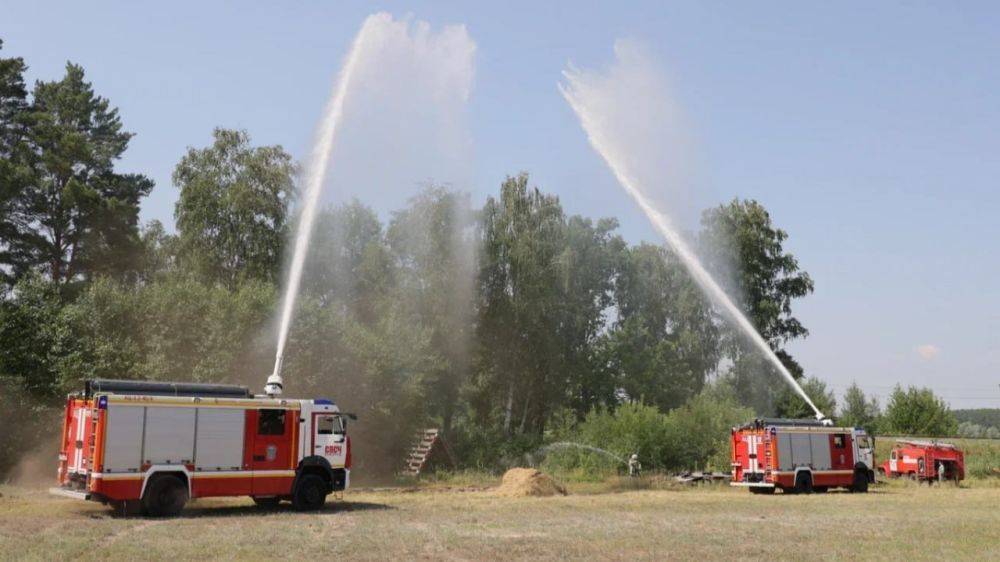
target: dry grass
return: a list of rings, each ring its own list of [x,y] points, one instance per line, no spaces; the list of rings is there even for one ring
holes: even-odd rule
[[[505,498],[482,492],[446,488],[354,491],[322,513],[300,514],[285,510],[261,512],[246,499],[200,501],[190,505],[181,518],[163,520],[118,518],[101,505],[50,497],[40,490],[0,487],[0,558],[35,559],[236,559],[348,557],[355,559],[487,559],[510,558],[555,559],[599,558],[604,559],[766,559],[1000,559],[1000,489],[887,485],[867,495],[839,493],[807,496],[753,496],[745,491],[716,486],[678,490],[632,490],[613,493],[592,486],[570,488],[570,496],[545,498]]]

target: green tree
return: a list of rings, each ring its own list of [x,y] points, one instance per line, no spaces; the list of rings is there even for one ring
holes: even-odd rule
[[[59,388],[68,391],[80,388],[85,380],[98,377],[178,381],[235,382],[258,385],[273,352],[258,338],[269,336],[263,330],[272,316],[276,299],[276,288],[268,283],[248,281],[232,291],[220,286],[205,284],[185,276],[166,276],[151,283],[134,285],[101,278],[90,284],[74,302],[62,308],[60,318],[66,334],[53,365],[58,371]]]
[[[566,218],[558,199],[529,188],[526,173],[503,182],[499,199],[490,198],[483,209],[479,278],[479,313],[477,321],[477,395],[472,403],[482,419],[497,424],[505,435],[542,434],[549,415],[571,404],[581,417],[592,405],[612,400],[615,389],[600,379],[604,361],[597,350],[604,324],[603,314],[612,301],[612,285],[623,243],[613,231],[617,224],[609,219],[595,223],[579,217]]]
[[[29,401],[47,401],[59,395],[58,360],[65,342],[72,339],[72,335],[66,328],[61,316],[63,304],[58,285],[35,274],[29,273],[20,279],[14,287],[10,298],[0,299],[0,364],[0,389],[22,389]]]
[[[869,400],[855,381],[847,390],[844,396],[844,404],[840,411],[839,422],[843,426],[860,427],[871,433],[876,432],[881,413],[877,399],[873,397]]]
[[[178,238],[175,234],[169,234],[161,222],[157,220],[152,220],[143,227],[140,237],[143,252],[139,270],[139,279],[147,284],[156,280],[179,272],[177,264]]]
[[[905,391],[898,384],[894,389],[887,404],[884,416],[885,427],[884,431],[891,434],[930,437],[955,435],[958,429],[958,422],[948,405],[928,388],[909,387]]]
[[[483,243],[479,276],[479,315],[477,327],[479,394],[475,405],[485,421],[498,416],[504,434],[541,432],[545,412],[561,407],[565,400],[564,389],[557,387],[561,373],[557,334],[557,312],[562,305],[557,260],[565,245],[564,215],[557,198],[542,194],[537,188],[529,189],[527,174],[507,178],[502,185],[499,199],[488,198],[482,214]]]
[[[815,413],[801,397],[791,388],[787,384],[782,386],[778,394],[776,409],[777,416],[796,419],[815,418]],[[808,377],[798,381],[803,390],[810,398],[819,410],[827,416],[833,416],[836,410],[836,400],[832,390],[828,389],[825,383],[818,378]]]
[[[588,411],[600,405],[613,406],[618,402],[616,377],[611,368],[606,351],[606,312],[615,302],[615,280],[619,273],[626,243],[614,232],[619,225],[615,219],[601,218],[595,223],[589,219],[578,216],[570,216],[565,225],[565,245],[558,259],[559,289],[561,293],[556,323],[561,359],[562,377],[553,381],[556,386],[562,385],[568,392],[569,404],[581,420]],[[550,409],[545,414],[546,418],[554,409]]]
[[[317,217],[302,282],[302,292],[316,297],[322,306],[338,307],[342,312],[368,324],[376,322],[378,303],[383,302],[396,282],[393,259],[387,246],[382,223],[373,209],[354,200],[349,203],[322,210]]]
[[[407,208],[394,214],[387,233],[387,241],[397,267],[397,297],[405,307],[410,308],[418,322],[429,330],[429,350],[439,361],[434,362],[437,368],[427,377],[428,414],[440,420],[445,435],[450,432],[456,412],[460,411],[460,391],[469,377],[474,306],[476,223],[477,218],[468,195],[449,191],[439,187],[428,187],[411,200]]]
[[[19,207],[23,190],[31,183],[30,150],[25,140],[25,126],[28,111],[27,92],[23,76],[27,68],[22,58],[0,58],[0,278],[8,289],[16,280],[15,265],[21,264],[24,260],[15,241],[22,237],[22,233],[26,230],[26,218]],[[0,39],[0,50],[3,43]]]
[[[142,175],[117,173],[113,166],[126,149],[133,134],[123,131],[117,109],[111,108],[109,101],[96,95],[90,83],[85,81],[83,68],[69,63],[64,78],[56,82],[36,82],[31,105],[25,118],[25,136],[19,142],[21,147],[30,146],[31,156],[27,157],[30,175],[23,175],[15,199],[18,232],[9,242],[10,265],[16,274],[36,268],[60,285],[102,274],[120,276],[132,272],[141,253],[138,236],[139,202],[153,188],[153,182]]]
[[[709,373],[715,369],[719,360],[719,334],[711,307],[679,261],[664,248],[646,244],[623,250],[623,264],[615,284],[615,300],[617,319],[608,339],[610,350],[609,359],[614,377],[611,381],[631,400],[640,400],[667,410],[680,406],[702,390]]]
[[[288,206],[294,194],[294,178],[296,167],[291,156],[279,146],[252,147],[248,132],[217,128],[213,132],[213,145],[203,149],[191,148],[174,169],[173,182],[181,190],[175,211],[175,217],[179,233],[178,250],[181,263],[205,280],[234,287],[243,279],[275,281],[279,273],[282,247],[287,235]]]
[[[709,268],[730,294],[738,297],[750,320],[795,378],[802,377],[802,368],[783,347],[790,340],[808,336],[808,331],[792,313],[792,302],[813,292],[812,278],[799,267],[798,260],[783,248],[788,236],[786,232],[774,226],[767,210],[759,202],[735,199],[729,203],[704,211],[702,218],[702,229],[698,238],[699,246]],[[774,374],[774,370],[742,333],[727,321],[723,339],[725,354],[731,362],[729,376],[741,399],[760,413],[772,413],[784,385]]]

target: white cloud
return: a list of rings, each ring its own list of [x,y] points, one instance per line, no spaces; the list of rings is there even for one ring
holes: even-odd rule
[[[929,361],[934,359],[940,354],[940,348],[932,344],[922,344],[924,345],[917,346],[914,351],[922,360]]]

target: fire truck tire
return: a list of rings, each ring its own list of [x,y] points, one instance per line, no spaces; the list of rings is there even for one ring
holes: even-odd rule
[[[306,474],[301,476],[292,497],[292,503],[295,510],[302,511],[311,511],[320,509],[324,505],[326,498],[328,486],[322,477],[315,474]]]
[[[144,513],[154,517],[165,517],[174,516],[180,513],[188,499],[188,491],[181,479],[175,476],[166,474],[154,476],[148,484],[141,501]]]
[[[808,472],[800,472],[796,475],[795,484],[793,491],[794,493],[803,494],[808,494],[813,492],[813,484],[812,475]]]
[[[850,491],[856,493],[868,493],[869,479],[867,473],[861,470],[856,470],[854,473],[853,482],[850,488]]]
[[[252,499],[256,505],[258,507],[262,509],[274,509],[278,507],[280,503],[280,497],[252,497]]]
[[[771,495],[775,493],[775,487],[750,487],[749,489],[751,493],[755,494],[764,495]]]

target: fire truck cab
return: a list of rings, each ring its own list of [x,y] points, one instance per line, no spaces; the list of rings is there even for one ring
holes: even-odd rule
[[[297,510],[321,509],[329,493],[345,490],[349,484],[351,460],[347,418],[330,399],[290,399],[255,396],[244,386],[204,384],[103,380],[88,381],[83,392],[68,396],[63,426],[58,473],[58,487],[50,489],[53,494],[108,503],[125,512],[141,512],[150,515],[175,515],[189,499],[228,496],[249,496],[260,506],[273,506],[288,499]]]
[[[867,492],[869,484],[874,482],[874,439],[861,428],[833,427],[816,420],[774,419],[758,419],[732,430],[731,450],[732,462],[732,486],[748,487],[753,493],[773,493],[777,488],[787,493],[825,492],[831,488],[841,487],[856,492]]]

